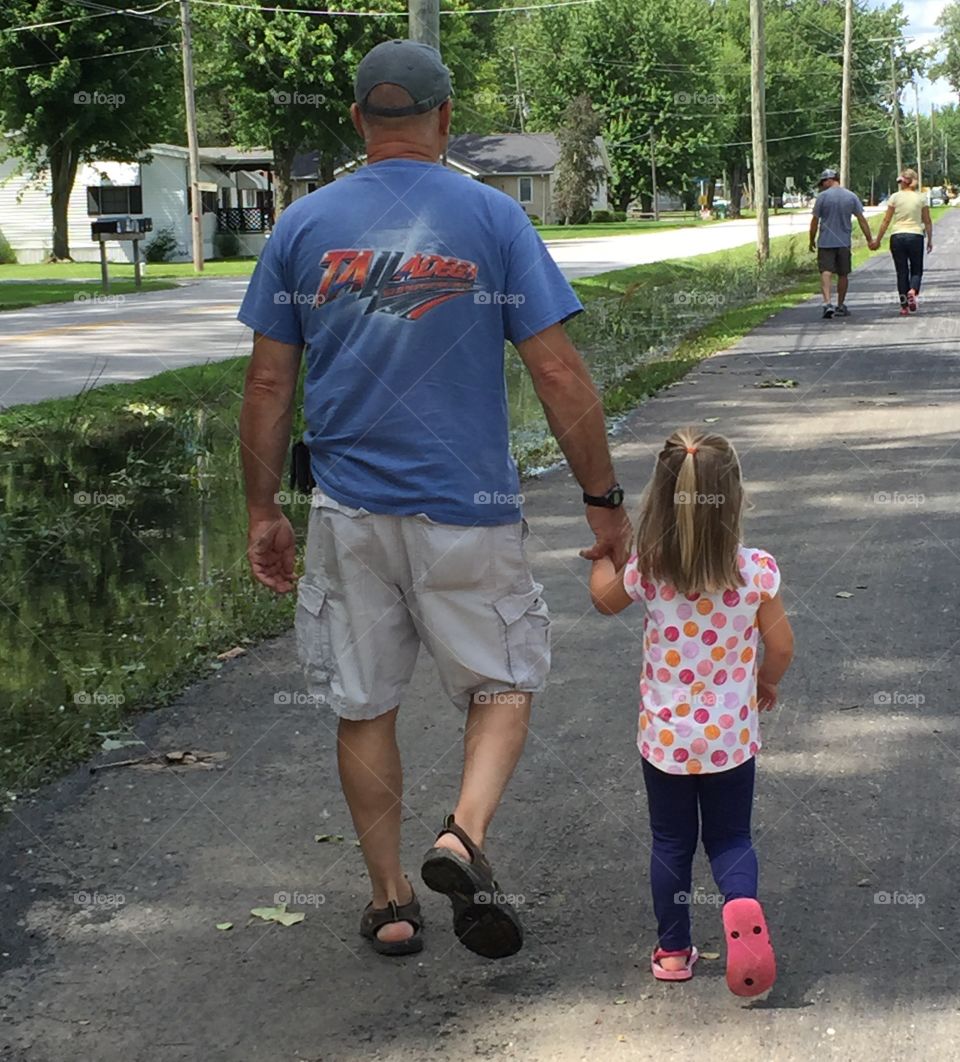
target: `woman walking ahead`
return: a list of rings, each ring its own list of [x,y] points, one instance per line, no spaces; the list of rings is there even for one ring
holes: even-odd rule
[[[741,545],[742,486],[738,457],[726,438],[687,427],[671,435],[660,454],[644,501],[634,553],[619,572],[609,558],[593,563],[590,587],[595,608],[606,614],[618,613],[635,601],[644,605],[644,662],[640,685],[639,744],[652,828],[651,882],[659,939],[650,964],[657,980],[688,981],[698,956],[691,939],[689,904],[693,861],[700,834],[724,903],[722,915],[727,947],[727,984],[736,995],[753,996],[769,989],[777,971],[763,910],[757,900],[758,868],[750,832],[756,755],[760,747],[758,711],[775,707],[778,684],[793,656],[793,635],[779,595],[780,577],[775,558],[763,550]],[[758,644],[763,644],[763,658],[758,667]]]
[[[917,298],[922,280],[924,256],[924,234],[927,252],[933,251],[932,234],[932,222],[926,198],[918,188],[918,174],[912,169],[904,169],[897,179],[900,189],[889,198],[886,212],[876,237],[869,245],[872,250],[878,250],[883,238],[889,227],[891,234],[889,246],[896,270],[901,317],[918,310]]]

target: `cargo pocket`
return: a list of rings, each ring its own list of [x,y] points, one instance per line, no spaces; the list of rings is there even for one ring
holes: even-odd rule
[[[503,625],[509,671],[517,689],[537,692],[543,688],[550,666],[550,649],[549,616],[546,605],[540,595],[542,587],[535,585],[528,591],[508,594],[496,601],[494,605]]]
[[[309,694],[324,692],[314,687],[328,687],[331,677],[332,665],[329,628],[329,618],[326,614],[326,592],[314,584],[301,580],[298,585],[295,625],[299,659],[305,672]]]

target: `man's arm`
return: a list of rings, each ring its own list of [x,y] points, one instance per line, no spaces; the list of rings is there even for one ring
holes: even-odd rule
[[[811,219],[809,231],[809,247],[810,251],[816,251],[816,240],[819,224],[819,218],[815,213]]]
[[[856,215],[859,226],[869,247],[873,239],[869,222],[862,212]]]
[[[248,556],[253,574],[258,581],[279,593],[286,593],[293,589],[295,542],[294,531],[283,513],[277,497],[290,438],[293,410],[302,347],[276,341],[260,333],[255,333],[252,357],[246,375],[240,422],[241,451],[249,522]]]
[[[516,344],[521,357],[530,374],[537,394],[543,406],[549,426],[561,448],[576,479],[587,494],[604,495],[616,482],[608,445],[603,407],[586,366],[571,342],[562,324],[555,324]],[[581,554],[592,561],[610,554],[617,569],[625,564],[630,525],[622,506],[616,509],[588,506],[586,517],[596,537],[595,545]]]

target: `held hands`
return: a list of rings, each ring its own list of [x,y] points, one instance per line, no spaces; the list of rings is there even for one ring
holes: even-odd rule
[[[616,570],[622,568],[629,556],[629,540],[632,534],[632,526],[622,506],[612,509],[596,506],[586,506],[586,517],[596,540],[592,547],[580,551],[580,557],[594,562],[606,556],[610,556]]]
[[[253,576],[257,581],[279,594],[285,594],[294,589],[295,534],[289,520],[282,514],[275,517],[250,519],[247,554]]]

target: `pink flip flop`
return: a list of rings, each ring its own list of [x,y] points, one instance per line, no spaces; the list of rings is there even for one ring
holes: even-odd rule
[[[656,948],[651,957],[651,971],[656,979],[662,981],[687,981],[693,977],[693,968],[699,957],[699,953],[694,945],[689,948],[676,951],[668,951],[661,948]],[[676,957],[685,956],[685,966],[677,970],[664,969],[660,964],[660,960],[665,957]]]
[[[727,945],[726,978],[729,989],[738,996],[751,997],[767,991],[773,984],[776,978],[776,961],[762,907],[756,899],[740,898],[729,901],[724,905],[722,915]]]

